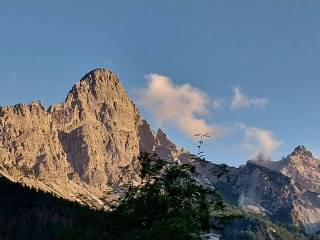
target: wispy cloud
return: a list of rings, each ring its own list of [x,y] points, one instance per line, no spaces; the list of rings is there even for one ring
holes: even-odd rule
[[[178,85],[174,84],[169,77],[158,74],[150,74],[145,77],[147,80],[147,85],[142,89],[137,92],[137,101],[140,106],[152,113],[156,121],[161,124],[172,126],[180,130],[187,136],[192,137],[196,133],[209,133],[215,138],[220,137],[224,137],[233,132],[237,132],[243,136],[240,143],[243,149],[249,153],[252,158],[264,157],[266,159],[270,157],[277,150],[281,143],[272,132],[266,129],[249,126],[242,123],[219,125],[208,122],[207,117],[215,110],[221,110],[228,101],[222,100],[214,100],[208,96],[205,92],[188,84]],[[258,107],[264,107],[267,103],[267,99],[263,98],[250,98],[241,92],[239,88],[235,88],[232,102],[230,108],[235,109],[253,106]]]
[[[167,77],[159,74],[150,74],[146,76],[147,81],[147,86],[138,93],[138,103],[143,107],[150,111],[160,123],[170,124],[179,129],[188,136],[192,137],[196,133],[209,133],[213,136],[217,136],[220,131],[219,127],[209,124],[205,118],[205,117],[209,112],[211,108],[221,108],[222,106],[219,101],[211,101],[206,93],[188,84],[176,85]]]
[[[245,94],[241,91],[240,87],[237,87],[233,88],[233,96],[230,104],[230,108],[233,109],[239,109],[251,107],[251,106],[261,108],[265,108],[268,103],[268,100],[265,98],[250,98]]]
[[[262,156],[270,157],[278,148],[281,145],[281,141],[277,139],[271,131],[265,129],[253,127],[246,126],[245,124],[241,123],[237,125],[244,131],[245,138],[244,139],[243,146],[249,153],[254,158],[264,155]]]

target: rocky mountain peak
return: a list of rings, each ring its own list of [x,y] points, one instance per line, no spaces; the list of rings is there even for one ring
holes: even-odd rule
[[[68,94],[65,102],[75,101],[80,100],[86,101],[91,100],[96,100],[100,102],[110,100],[110,94],[114,94],[119,95],[120,98],[126,96],[126,93],[123,87],[122,87],[118,78],[112,71],[105,69],[100,68],[93,70],[83,76],[81,80],[77,84],[76,83]]]
[[[140,151],[156,152],[163,158],[173,161],[178,161],[181,153],[177,148],[166,136],[164,132],[154,133],[147,122],[143,120],[137,108],[127,95],[117,76],[109,70],[98,68],[84,75],[79,82],[74,85],[63,102],[49,107],[47,112],[39,101],[28,104],[19,104],[14,106],[0,107],[0,174],[13,181],[18,181],[30,186],[54,193],[64,198],[77,201],[95,207],[100,207],[113,200],[113,193],[121,189],[120,185],[128,182],[135,183],[139,182],[139,176],[134,172],[137,162],[137,157]],[[129,170],[126,174],[123,169]]]
[[[108,75],[114,75],[112,71],[108,69],[104,68],[98,68],[94,69],[86,73],[80,80],[80,82],[83,81],[87,81],[88,78],[94,78],[94,76],[97,77]]]
[[[156,138],[158,141],[164,145],[175,145],[169,140],[168,140],[167,136],[163,130],[162,129],[158,129],[157,131]]]
[[[309,157],[313,157],[312,153],[309,151],[307,149],[304,145],[301,145],[297,146],[291,154],[291,156],[302,155],[308,156]]]
[[[89,72],[83,76],[78,85],[79,86],[89,86],[89,88],[97,90],[100,88],[108,87],[110,91],[111,90],[117,90],[117,88],[122,88],[119,80],[116,74],[115,74],[110,70],[102,68],[98,68]]]

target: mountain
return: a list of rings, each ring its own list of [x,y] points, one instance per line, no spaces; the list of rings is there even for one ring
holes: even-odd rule
[[[300,145],[289,155],[281,160],[276,162],[272,162],[268,167],[277,171],[289,177],[305,189],[314,192],[320,193],[320,160],[315,158],[311,152],[307,150],[305,146]]]
[[[136,170],[139,166],[137,158],[140,151],[155,152],[163,159],[173,162],[190,162],[189,152],[180,149],[170,141],[162,130],[153,131],[147,121],[143,119],[134,103],[130,100],[116,75],[107,69],[96,69],[86,74],[70,91],[63,102],[51,106],[47,109],[39,102],[0,107],[0,175],[14,182],[50,193],[62,198],[80,203],[96,209],[107,208],[117,201],[127,183],[137,184],[141,181]],[[228,202],[248,212],[258,213],[267,217],[274,221],[302,226],[311,234],[320,230],[320,176],[319,161],[304,146],[299,146],[287,157],[277,162],[265,161],[250,161],[245,165],[237,168],[201,161],[192,161],[199,173],[198,181],[208,186],[215,186]]]
[[[290,178],[295,185],[299,186],[302,191],[304,196],[308,197],[309,201],[305,202],[305,204],[299,208],[297,208],[297,222],[305,224],[305,226],[309,232],[313,232],[320,229],[320,160],[314,157],[312,153],[304,146],[300,145],[289,155],[281,160],[276,162],[272,162],[268,167],[277,171]]]
[[[225,182],[220,183],[223,194],[226,198],[246,211],[259,213],[266,216],[275,221],[303,226],[308,234],[312,234],[320,230],[320,181],[320,160],[316,159],[304,146],[298,146],[291,154],[281,160],[276,162],[268,161],[249,161],[246,165],[239,168],[234,171],[231,181],[227,183]]]
[[[97,208],[103,207],[114,200],[121,185],[129,182],[138,183],[139,177],[132,171],[136,164],[136,158],[140,151],[155,151],[162,157],[176,162],[182,154],[174,144],[169,141],[164,133],[160,130],[155,134],[146,121],[142,119],[137,108],[128,97],[117,76],[107,69],[96,69],[85,75],[69,92],[64,102],[51,106],[46,110],[40,102],[33,102],[29,104],[19,104],[12,106],[0,107],[0,173],[12,181],[53,193],[66,199],[73,200]],[[123,169],[129,170],[124,173]]]

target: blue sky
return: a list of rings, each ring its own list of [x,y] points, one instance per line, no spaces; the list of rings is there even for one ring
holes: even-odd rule
[[[69,90],[87,71],[99,67],[106,67],[117,73],[131,97],[138,100],[137,91],[141,89],[148,90],[146,75],[151,73],[170,78],[170,83],[173,90],[179,90],[185,84],[189,84],[192,89],[199,89],[208,99],[207,114],[190,112],[194,118],[203,120],[209,125],[219,129],[228,129],[225,133],[206,142],[205,148],[208,159],[235,165],[243,164],[261,148],[262,142],[271,145],[272,151],[265,153],[274,159],[278,159],[291,152],[296,145],[304,144],[316,154],[320,153],[320,114],[319,109],[320,91],[320,2],[311,0],[305,1],[286,0],[280,1],[220,1],[206,0],[118,1],[51,1],[33,0],[29,1],[7,0],[0,0],[0,84],[1,88],[0,105],[10,105],[20,102],[28,102],[39,99],[47,106],[53,103],[62,101]],[[177,144],[195,150],[193,139],[189,138],[177,124],[172,124],[169,119],[156,120],[153,112],[145,106],[140,110],[154,128],[162,127]],[[230,109],[235,89],[247,97],[246,107]],[[262,107],[253,103],[256,99],[264,99],[268,102]],[[222,103],[220,109],[209,107],[218,100]]]

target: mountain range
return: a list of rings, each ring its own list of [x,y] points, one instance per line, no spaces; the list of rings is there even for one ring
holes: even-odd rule
[[[320,161],[302,145],[297,147],[293,152],[279,161],[251,160],[244,165],[237,168],[227,166],[228,176],[217,179],[216,173],[222,166],[208,161],[204,164],[190,160],[190,152],[180,148],[168,139],[167,135],[161,130],[154,132],[146,120],[142,118],[135,104],[130,100],[116,75],[108,69],[96,69],[86,74],[69,92],[64,101],[46,108],[39,102],[0,107],[0,174],[12,182],[51,193],[59,197],[98,209],[106,209],[118,199],[127,183],[138,184],[140,179],[135,170],[138,166],[137,157],[140,151],[154,152],[167,161],[182,163],[191,162],[195,165],[199,174],[198,179],[202,184],[215,186],[228,202],[246,211],[263,215],[275,222],[302,226],[308,234],[313,234],[320,230]]]

